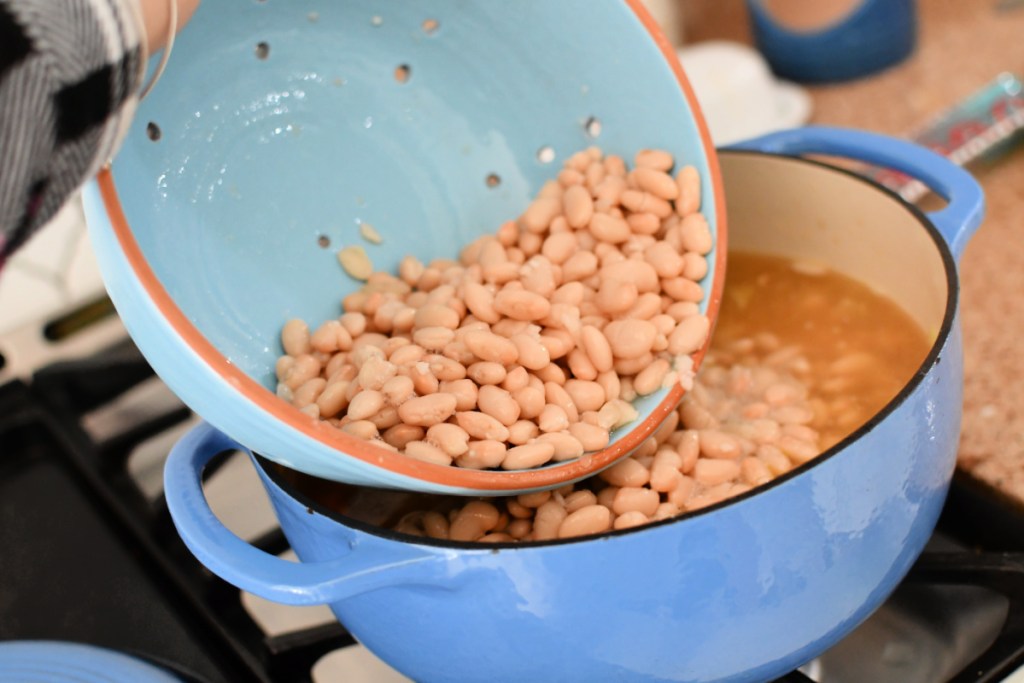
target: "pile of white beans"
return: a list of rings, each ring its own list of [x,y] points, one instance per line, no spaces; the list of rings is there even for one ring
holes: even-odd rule
[[[397,276],[373,270],[348,253],[342,265],[366,279],[365,287],[343,299],[344,314],[312,331],[301,319],[287,322],[281,336],[285,354],[277,361],[278,395],[310,415],[351,434],[421,461],[477,469],[529,469],[607,447],[611,431],[638,417],[629,401],[677,382],[692,383],[692,354],[706,342],[710,322],[699,311],[713,238],[700,209],[700,176],[692,166],[676,169],[673,157],[661,150],[641,150],[629,171],[623,159],[592,148],[572,156],[520,217],[463,248],[458,261],[439,259],[425,265],[410,255],[401,261]]]
[[[497,498],[473,500],[455,508],[417,511],[405,515],[393,529],[408,534],[448,540],[490,542],[538,541],[587,535],[634,527],[712,505],[763,484],[820,454],[818,433],[808,425],[815,417],[808,394],[810,365],[798,347],[782,347],[775,336],[764,334],[732,343],[719,355],[710,352],[693,388],[676,412],[633,454],[591,479],[552,491]]]

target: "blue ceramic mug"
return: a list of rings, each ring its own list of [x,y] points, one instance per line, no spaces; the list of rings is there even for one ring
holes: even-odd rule
[[[983,199],[979,186],[967,173],[931,152],[907,143],[860,132],[811,128],[773,135],[720,155],[730,216],[731,247],[828,264],[891,297],[934,338],[920,369],[892,401],[863,426],[816,459],[751,492],[714,506],[637,528],[560,541],[479,545],[406,536],[345,517],[304,494],[278,466],[258,456],[251,457],[300,564],[271,557],[228,532],[212,513],[202,493],[201,472],[214,455],[240,446],[208,425],[198,426],[175,447],[166,465],[165,489],[170,512],[186,544],[203,564],[234,585],[271,600],[291,604],[327,604],[356,638],[397,670],[418,681],[659,681],[763,683],[814,658],[846,635],[886,599],[920,554],[939,516],[955,465],[962,403],[962,362],[956,259],[981,220]],[[880,185],[844,170],[795,156],[806,152],[850,157],[902,170],[924,181],[950,202],[943,210],[925,215]]]
[[[856,0],[852,9],[822,25],[799,27],[779,16],[767,0],[748,0],[754,39],[775,73],[786,79],[812,83],[842,81],[862,77],[898,63],[913,51],[916,38],[916,18],[914,0]],[[820,7],[819,0],[801,0],[805,8]]]

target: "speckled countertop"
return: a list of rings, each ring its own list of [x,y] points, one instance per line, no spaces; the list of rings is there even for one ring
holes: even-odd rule
[[[965,385],[963,430],[959,458],[961,469],[998,488],[1024,507],[1024,140],[1010,154],[989,165],[971,168],[985,189],[988,209],[985,221],[965,251],[961,264],[962,292],[961,304],[965,351]],[[920,28],[918,49],[908,61],[883,73],[859,81],[810,89],[814,104],[813,123],[856,127],[896,135],[906,134],[992,80],[999,72],[1010,71],[1024,77],[1024,8],[997,11],[998,0],[919,0]],[[713,38],[749,42],[749,27],[742,0],[684,0],[686,43]]]

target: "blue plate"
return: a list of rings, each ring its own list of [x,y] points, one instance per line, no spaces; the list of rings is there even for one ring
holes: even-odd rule
[[[54,641],[8,641],[0,644],[0,680],[4,683],[183,683],[181,679],[160,668],[136,658],[114,651],[94,646],[75,643]]]

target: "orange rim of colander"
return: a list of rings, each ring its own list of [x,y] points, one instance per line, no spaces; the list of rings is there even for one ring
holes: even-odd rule
[[[237,389],[251,402],[291,428],[344,454],[399,475],[443,486],[494,492],[548,487],[598,471],[636,448],[653,433],[684,395],[684,389],[676,383],[650,415],[608,448],[587,454],[576,460],[541,469],[508,471],[476,470],[426,463],[374,445],[367,441],[347,434],[325,423],[313,420],[238,369],[210,343],[188,319],[169,296],[148,264],[131,231],[121,205],[111,171],[107,168],[100,172],[97,179],[103,201],[116,237],[135,275],[154,304],[184,342],[218,375]],[[713,321],[717,319],[724,283],[726,251],[726,221],[724,196],[717,156],[706,124],[697,105],[694,93],[682,70],[674,49],[639,0],[623,0],[650,34],[674,74],[689,105],[703,143],[712,184],[716,215],[715,278],[708,296],[707,316]],[[693,356],[695,370],[699,366],[710,342],[710,338]]]

